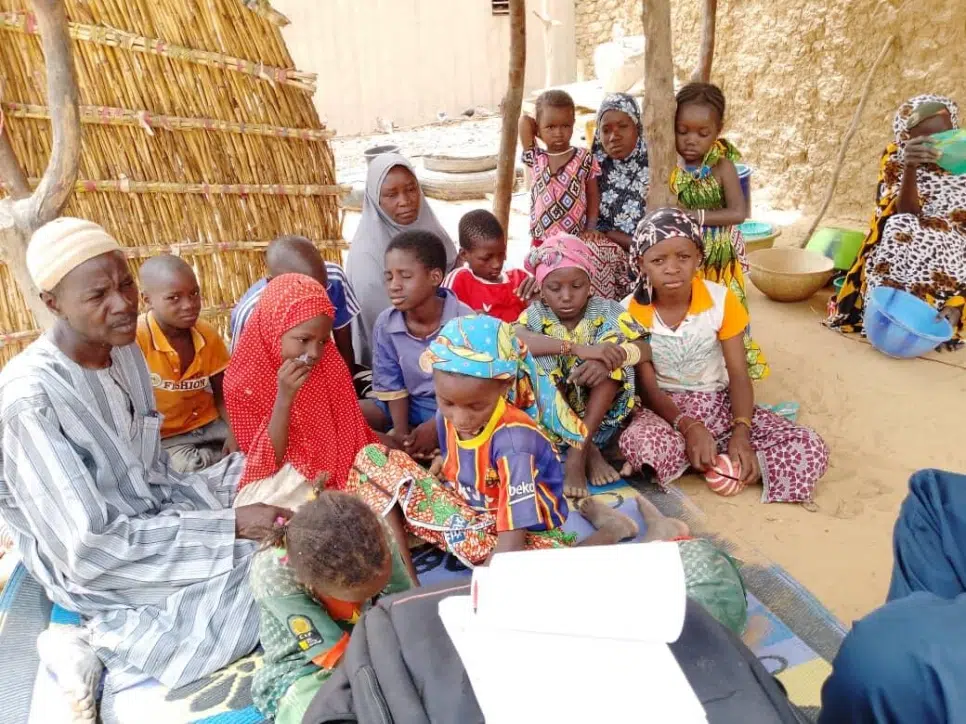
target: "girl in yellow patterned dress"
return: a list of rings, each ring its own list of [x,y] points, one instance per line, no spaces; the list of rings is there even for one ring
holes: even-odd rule
[[[719,87],[705,83],[690,83],[678,91],[675,124],[677,151],[684,164],[672,172],[670,184],[680,203],[702,230],[705,258],[698,277],[724,285],[735,294],[747,311],[745,276],[748,270],[743,237],[737,226],[747,218],[747,201],[741,189],[735,162],[740,159],[740,154],[733,144],[719,136],[724,118],[725,99]],[[746,331],[744,341],[749,373],[752,380],[764,379],[771,372],[760,348]]]

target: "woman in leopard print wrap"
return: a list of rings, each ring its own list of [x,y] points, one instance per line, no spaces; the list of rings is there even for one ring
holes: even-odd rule
[[[846,332],[862,332],[863,311],[871,290],[879,286],[893,287],[907,291],[928,302],[950,321],[956,331],[956,340],[962,340],[964,329],[963,309],[966,298],[966,175],[954,175],[934,164],[939,155],[928,140],[932,134],[958,127],[958,107],[951,99],[923,94],[901,105],[894,121],[895,142],[888,146],[881,160],[876,209],[870,230],[837,298],[837,310],[827,322],[830,327]]]

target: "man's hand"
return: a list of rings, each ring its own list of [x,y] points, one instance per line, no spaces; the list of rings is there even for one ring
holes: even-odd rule
[[[235,538],[259,541],[265,540],[272,532],[277,519],[281,519],[287,522],[293,514],[291,510],[261,503],[256,503],[251,505],[241,506],[235,509],[236,520],[235,525]]]

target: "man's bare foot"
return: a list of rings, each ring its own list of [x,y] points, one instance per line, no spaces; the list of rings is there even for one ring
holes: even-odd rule
[[[568,452],[565,463],[564,494],[569,497],[579,500],[588,497],[586,469],[586,458],[585,451],[571,447]]]
[[[597,531],[588,541],[593,539],[593,543],[600,544],[613,544],[638,535],[639,528],[634,520],[628,516],[591,497],[580,500],[578,508],[582,515],[590,521]]]
[[[40,659],[55,678],[58,687],[63,693],[71,710],[71,722],[91,724],[97,719],[96,692],[104,668],[90,644],[88,631],[82,627],[66,626],[47,629],[38,636],[37,646]]]
[[[620,475],[611,464],[606,461],[598,447],[592,443],[587,443],[586,452],[586,474],[591,485],[596,486],[606,485],[620,480]]]
[[[644,542],[665,541],[688,536],[690,532],[689,527],[683,521],[665,516],[645,497],[638,495],[636,499],[637,506],[646,525]]]

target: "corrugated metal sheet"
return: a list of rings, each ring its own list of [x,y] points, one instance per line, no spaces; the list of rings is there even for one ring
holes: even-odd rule
[[[323,119],[342,136],[374,131],[380,118],[405,126],[434,121],[441,110],[453,117],[473,106],[497,107],[506,89],[509,40],[509,18],[493,15],[490,0],[274,0],[273,5],[293,21],[282,31],[297,67],[320,74],[315,102]],[[546,0],[551,16],[562,23],[553,29],[553,82],[570,82],[576,77],[573,0]],[[542,23],[531,13],[528,19],[527,89],[544,86],[545,70]],[[540,9],[539,1],[528,4]]]

